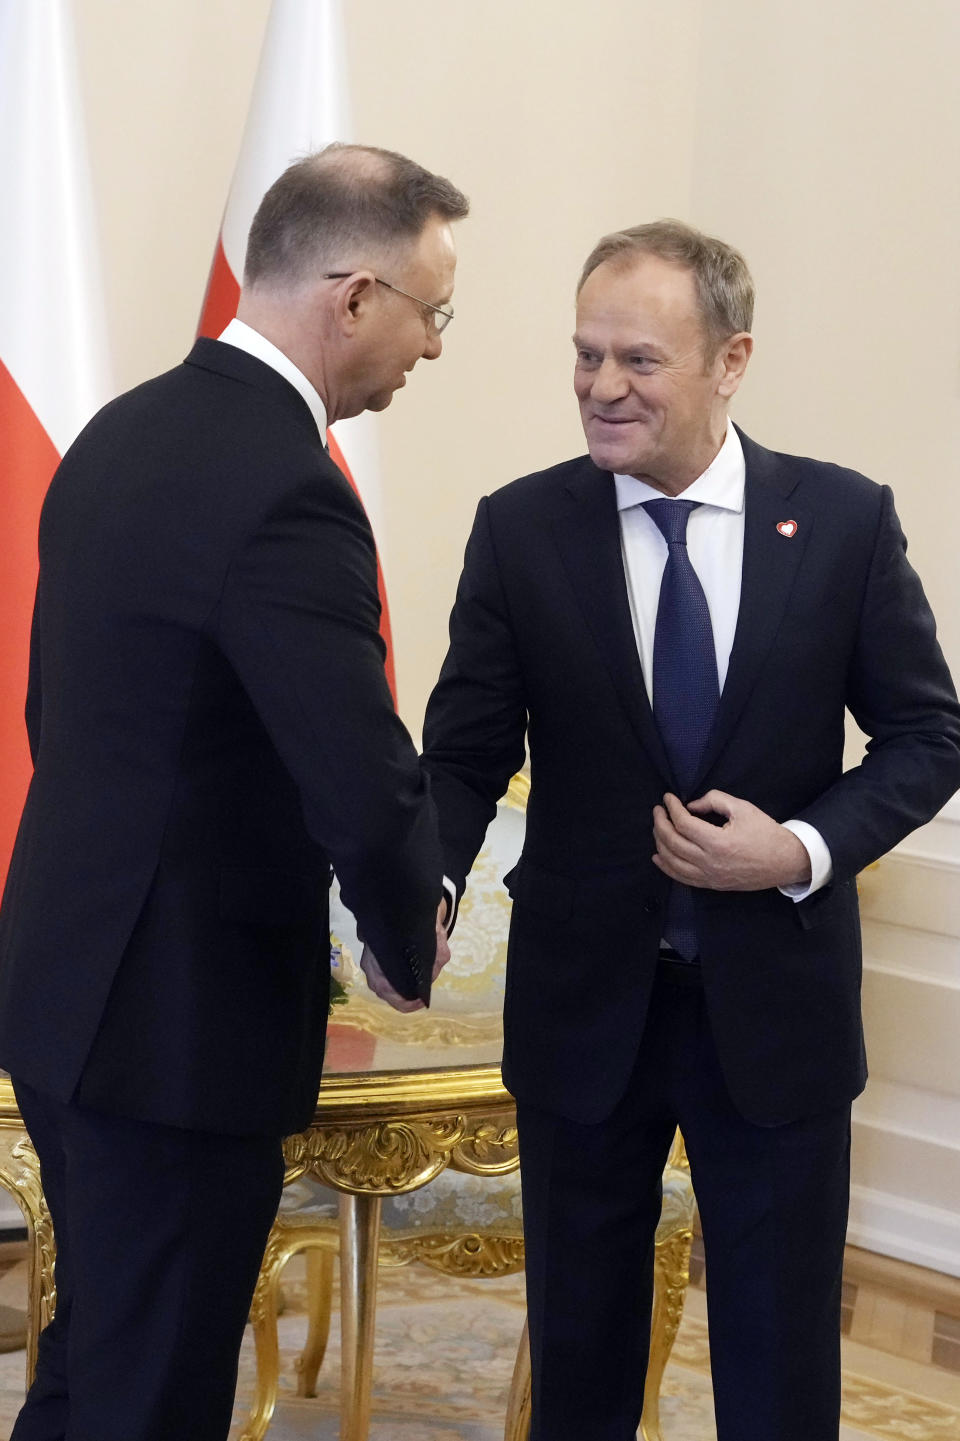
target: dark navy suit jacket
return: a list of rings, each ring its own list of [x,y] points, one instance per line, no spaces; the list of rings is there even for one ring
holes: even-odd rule
[[[691,798],[715,787],[749,800],[777,819],[809,820],[825,838],[833,860],[833,882],[798,905],[778,892],[696,892],[705,1000],[725,1078],[736,1106],[751,1120],[774,1124],[843,1104],[862,1090],[866,1075],[860,1011],[861,956],[856,873],[935,813],[960,784],[960,710],[920,583],[908,561],[890,490],[839,466],[771,452],[741,436],[746,462],[744,561],[738,626],[716,721]],[[505,1081],[518,1098],[581,1121],[608,1115],[627,1084],[642,1034],[662,929],[667,880],[653,865],[652,808],[675,783],[649,707],[628,605],[613,478],[583,457],[513,482],[480,503],[451,620],[451,645],[424,724],[425,759],[440,814],[446,871],[461,888],[498,798],[529,744],[532,783],[523,856],[507,883],[514,899],[505,1004]],[[871,739],[862,765],[842,773],[846,707]],[[792,537],[776,527],[795,520]]]
[[[347,481],[326,455],[309,409],[293,387],[264,363],[228,345],[201,339],[186,363],[106,406],[76,441],[55,476],[43,509],[27,715],[35,768],[0,913],[0,1064],[41,1093],[148,1120],[218,1131],[281,1134],[308,1124],[319,1087],[329,989],[328,891],[330,864],[392,984],[406,996],[428,996],[442,869],[435,817],[414,749],[395,713],[384,675],[374,543],[366,517]]]

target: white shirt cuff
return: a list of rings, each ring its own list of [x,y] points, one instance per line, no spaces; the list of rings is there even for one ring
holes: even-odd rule
[[[447,896],[448,902],[448,910],[444,925],[448,935],[456,913],[457,903],[457,891],[455,885],[448,877],[443,876],[443,886]]]
[[[826,843],[818,831],[811,824],[798,820],[789,820],[783,823],[784,827],[796,835],[803,845],[810,859],[811,877],[809,883],[799,883],[779,887],[780,892],[795,902],[802,901],[829,883],[833,876],[832,859]]]

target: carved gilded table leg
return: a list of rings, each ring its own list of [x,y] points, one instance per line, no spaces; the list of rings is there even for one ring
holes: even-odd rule
[[[645,1441],[662,1441],[659,1413],[660,1392],[664,1371],[679,1328],[689,1277],[689,1264],[692,1242],[692,1229],[686,1228],[669,1236],[656,1246],[653,1312],[651,1330],[651,1341],[641,1422],[641,1434]]]
[[[278,1310],[279,1276],[290,1254],[281,1226],[275,1223],[268,1240],[249,1315],[254,1337],[256,1355],[257,1381],[252,1406],[239,1441],[262,1441],[272,1418],[276,1403],[279,1383]]]
[[[367,1441],[370,1420],[377,1270],[381,1205],[380,1197],[371,1195],[341,1195],[339,1203],[340,1224],[341,1342],[341,1418],[340,1441]]]
[[[331,1316],[334,1269],[334,1254],[327,1249],[311,1248],[306,1251],[308,1319],[308,1332],[303,1352],[297,1361],[298,1379],[297,1394],[302,1397],[312,1397],[316,1395],[317,1376],[324,1357],[328,1340]]]
[[[28,1281],[26,1377],[28,1387],[34,1377],[39,1333],[52,1320],[56,1304],[55,1271],[55,1244],[51,1217],[42,1190],[38,1159],[21,1123],[14,1125],[0,1125],[0,1183],[18,1202],[26,1220],[31,1242],[28,1252]]]
[[[504,1441],[528,1441],[531,1418],[531,1367],[527,1321],[525,1320],[517,1355],[508,1399],[504,1437]]]

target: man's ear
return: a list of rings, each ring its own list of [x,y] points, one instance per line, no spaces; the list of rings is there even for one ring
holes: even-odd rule
[[[726,399],[732,397],[739,387],[747,367],[753,348],[753,336],[747,332],[738,332],[723,343],[717,357],[717,362],[720,372],[718,387],[718,394]]]
[[[333,298],[333,315],[335,323],[342,333],[350,335],[354,333],[376,295],[376,281],[372,272],[363,270],[354,273],[340,281],[336,288]]]

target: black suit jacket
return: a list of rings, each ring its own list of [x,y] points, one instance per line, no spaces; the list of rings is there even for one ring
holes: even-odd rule
[[[703,982],[719,1056],[734,1103],[752,1120],[773,1124],[844,1103],[861,1090],[866,1076],[859,1002],[861,958],[855,875],[937,811],[960,783],[960,711],[919,580],[909,565],[890,490],[837,466],[770,452],[742,437],[746,462],[745,541],[739,620],[716,723],[691,797],[714,787],[745,798],[780,820],[803,818],[820,830],[832,854],[833,883],[798,905],[775,890],[746,893],[697,891]],[[653,865],[652,808],[675,783],[648,703],[627,599],[613,478],[584,457],[516,481],[480,503],[451,622],[451,646],[428,709],[424,737],[449,874],[461,887],[506,780],[522,762],[528,725],[532,783],[523,856],[507,882],[514,898],[505,1005],[504,1079],[518,1098],[587,1122],[607,1115],[626,1086],[642,1032],[661,936],[667,880]],[[872,740],[862,765],[842,774],[845,706]],[[787,519],[797,522],[792,538],[776,530]]]
[[[0,914],[0,1061],[15,1077],[52,1096],[179,1126],[252,1133],[292,1131],[310,1121],[320,1077],[329,987],[328,891],[330,864],[392,983],[406,996],[428,996],[442,864],[428,787],[385,682],[373,538],[361,505],[326,454],[303,397],[270,367],[231,346],[201,339],[185,364],[122,397],[97,415],[63,460],[43,507],[27,716],[35,767]]]

